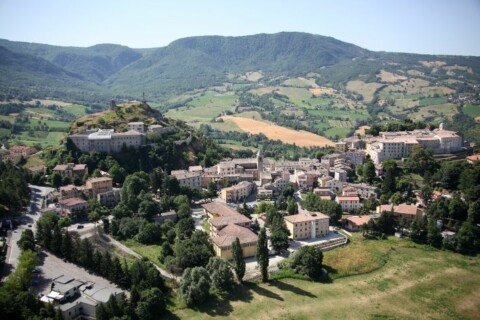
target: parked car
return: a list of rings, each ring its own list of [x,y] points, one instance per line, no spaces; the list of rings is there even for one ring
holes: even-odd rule
[[[84,225],[80,224],[78,226],[77,224],[77,229],[83,229],[84,227]]]

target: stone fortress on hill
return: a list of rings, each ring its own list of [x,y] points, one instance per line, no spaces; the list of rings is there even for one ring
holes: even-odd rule
[[[115,132],[115,129],[90,129],[82,133],[70,135],[69,137],[76,146],[78,148],[83,152],[89,152],[94,151],[98,152],[113,153],[120,152],[124,146],[138,148],[146,144],[146,133],[156,133],[161,135],[169,133],[175,130],[173,127],[167,127],[157,124],[147,125],[143,122],[128,122],[128,131],[124,132]],[[110,108],[113,111],[116,107],[115,100],[112,100]],[[143,106],[148,106],[144,100]]]

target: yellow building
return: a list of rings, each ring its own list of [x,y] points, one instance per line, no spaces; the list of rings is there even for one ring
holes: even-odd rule
[[[310,239],[323,237],[329,233],[329,217],[321,213],[317,212],[304,211],[304,212],[295,215],[285,216],[284,219],[287,227],[290,232],[290,238],[294,240]]]
[[[96,196],[97,194],[104,193],[110,191],[112,191],[112,178],[106,177],[99,177],[97,178],[91,178],[86,181],[86,188],[91,190],[93,195]]]
[[[238,238],[245,258],[255,256],[256,250],[257,235],[247,228],[233,224],[229,224],[218,232],[217,235],[212,238],[213,245],[215,253],[218,257],[229,260],[232,259],[232,245],[236,238]]]
[[[241,182],[234,186],[233,186],[226,188],[221,189],[220,195],[221,193],[221,199],[227,202],[240,201],[244,199],[249,196],[252,191],[254,184],[250,182],[246,181],[241,181]]]

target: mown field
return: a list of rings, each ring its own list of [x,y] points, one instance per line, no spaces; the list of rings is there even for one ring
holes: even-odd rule
[[[331,283],[319,283],[296,279],[288,279],[274,280],[266,284],[248,282],[234,290],[223,299],[211,299],[197,309],[189,309],[174,303],[169,308],[173,313],[168,318],[175,319],[324,319],[478,319],[480,315],[480,258],[463,256],[453,253],[415,245],[407,241],[392,238],[384,241],[362,240],[356,235],[353,244],[325,253],[324,263],[333,280]]]

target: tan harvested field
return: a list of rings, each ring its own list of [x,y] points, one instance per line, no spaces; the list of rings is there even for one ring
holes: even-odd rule
[[[396,74],[390,72],[384,71],[386,70],[381,70],[380,74],[376,76],[381,80],[379,81],[391,83],[407,80],[407,77]]]
[[[317,96],[324,94],[331,95],[335,94],[338,92],[334,89],[332,88],[328,88],[323,87],[319,88],[312,88],[308,90],[313,94]]]
[[[365,131],[366,129],[370,129],[370,126],[363,125],[365,126],[360,126],[360,127],[356,129],[355,134],[365,135]]]
[[[469,67],[457,65],[456,64],[452,66],[445,66],[442,68],[449,71],[458,70],[467,72],[471,74],[473,73],[473,70]]]
[[[245,118],[248,118],[256,120],[262,120],[262,118],[261,114],[257,111],[246,111],[248,112],[243,112],[238,114],[237,116]]]
[[[38,101],[43,105],[56,105],[62,107],[64,107],[72,105],[72,103],[55,100],[45,99],[35,99],[31,101],[22,101],[18,100],[14,99],[16,100],[4,101],[0,101],[0,104],[17,103],[21,103],[35,105],[36,101]]]
[[[423,66],[430,67],[441,67],[447,64],[445,61],[419,61]]]
[[[424,76],[424,73],[420,71],[416,70],[415,70],[411,69],[413,70],[408,70],[407,73],[408,75],[415,76]]]
[[[478,122],[480,122],[480,116],[476,116],[478,117],[475,117],[475,121]]]
[[[375,91],[384,85],[381,85],[383,84],[372,82],[374,83],[366,83],[362,81],[356,80],[352,81],[347,82],[347,90],[355,92],[363,96],[365,102],[369,102],[373,99]]]
[[[262,72],[258,71],[253,71],[255,72],[248,72],[242,77],[249,81],[255,82],[262,78],[263,78],[263,76]]]
[[[225,121],[230,121],[236,124],[241,129],[246,132],[253,134],[263,134],[272,140],[278,140],[288,144],[295,144],[298,146],[306,147],[319,146],[335,146],[334,142],[324,137],[305,131],[298,131],[265,122],[247,118],[228,116],[220,117]]]

